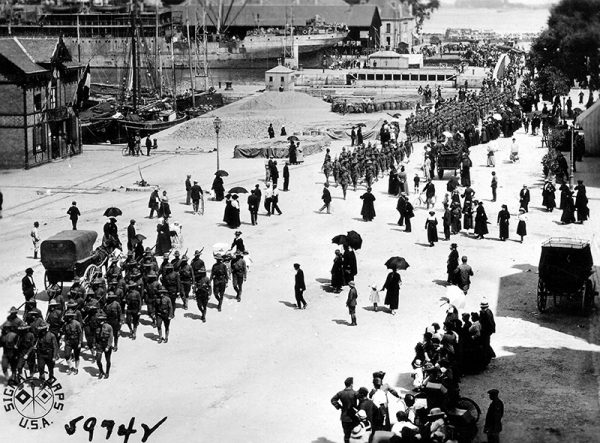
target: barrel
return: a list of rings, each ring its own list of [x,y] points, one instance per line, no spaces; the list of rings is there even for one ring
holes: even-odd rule
[[[383,105],[383,109],[386,110],[390,110],[390,104],[389,102],[385,102]]]
[[[375,105],[375,109],[378,113],[379,112],[383,110],[383,104],[381,103],[376,103]]]
[[[368,113],[372,113],[374,111],[374,107],[373,104],[369,103],[366,108],[366,112]]]

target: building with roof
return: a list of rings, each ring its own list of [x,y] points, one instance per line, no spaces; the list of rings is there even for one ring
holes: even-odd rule
[[[0,169],[17,168],[28,168],[81,152],[79,120],[73,109],[77,94],[77,88],[82,67],[78,64],[71,61],[71,55],[61,39],[55,40],[21,39],[13,38],[0,38],[0,97],[0,137],[3,142],[0,148]]]
[[[585,152],[586,156],[600,156],[600,99],[594,103],[594,104],[579,115],[576,119],[576,124],[581,126],[584,130],[585,146]]]
[[[295,72],[296,71],[280,64],[279,65],[265,72],[265,87],[267,91],[293,91],[295,84]]]
[[[412,47],[413,41],[413,36],[416,31],[416,19],[413,14],[412,7],[406,0],[371,0],[368,4],[378,6],[381,23],[379,30],[380,47],[385,49],[408,53]]]

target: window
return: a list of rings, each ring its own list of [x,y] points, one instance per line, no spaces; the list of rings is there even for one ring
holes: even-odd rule
[[[383,74],[376,74],[375,77],[376,80],[383,80]]]
[[[399,74],[394,74],[393,76],[393,80],[396,81],[400,81],[401,79],[401,75]]]
[[[35,111],[41,111],[42,109],[42,94],[40,93],[35,93],[33,98],[34,106]]]
[[[386,74],[385,73],[384,78],[386,81],[391,81],[392,79],[392,74]]]
[[[419,80],[418,75],[414,74],[411,74],[410,77],[410,81],[417,81]]]
[[[364,74],[359,74],[358,77],[359,80],[364,80],[366,79],[366,75]]]
[[[436,75],[428,75],[427,78],[428,76],[428,81],[436,81]]]
[[[285,83],[285,78],[286,77],[282,76],[280,78],[281,83]]]
[[[419,76],[419,81],[427,81],[427,75],[422,74],[420,75]]]
[[[410,77],[410,75],[406,74],[402,74],[401,76],[401,80],[404,81],[409,81]]]
[[[269,82],[273,82],[273,77],[271,76],[269,76]]]
[[[391,25],[392,24],[388,23],[386,25],[386,33],[390,33],[391,31]]]
[[[375,78],[374,74],[367,74],[367,80],[375,80]]]
[[[391,44],[391,39],[390,37],[386,37],[387,46],[390,46]]]
[[[57,100],[56,91],[56,87],[51,87],[49,93],[49,104],[48,108],[51,109],[55,109],[57,105],[56,98]]]

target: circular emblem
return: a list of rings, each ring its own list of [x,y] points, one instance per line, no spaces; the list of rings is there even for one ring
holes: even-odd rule
[[[64,394],[61,386],[54,378],[47,381],[33,377],[25,379],[21,378],[16,385],[6,387],[3,392],[3,404],[5,412],[13,414],[18,418],[20,427],[33,430],[46,428],[54,422],[52,420],[55,413],[62,410],[64,406]]]

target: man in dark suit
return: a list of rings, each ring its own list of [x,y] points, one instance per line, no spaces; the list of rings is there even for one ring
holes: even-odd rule
[[[322,195],[323,206],[319,209],[319,212],[321,212],[325,209],[327,209],[327,213],[330,214],[330,204],[332,199],[331,196],[329,189],[328,191],[329,184],[325,182]]]
[[[185,181],[186,197],[186,205],[190,205],[191,197],[191,190],[192,186],[191,179],[191,175],[188,174]]]
[[[244,253],[245,251],[245,247],[244,242],[241,236],[242,236],[242,232],[238,230],[239,231],[235,231],[235,237],[233,241],[231,246],[231,250],[235,253],[236,252],[240,252]]]
[[[26,274],[22,280],[22,291],[26,301],[32,299],[35,295],[36,290],[36,286],[33,277],[33,272],[34,272],[32,268],[26,268]]]
[[[526,185],[523,185],[523,189],[521,189],[520,194],[520,207],[524,209],[527,214],[528,211],[528,205],[530,201],[530,193]]]
[[[341,411],[340,418],[344,434],[344,443],[349,443],[352,430],[356,423],[355,410],[358,405],[358,400],[357,393],[353,388],[353,377],[348,377],[345,381],[345,388],[334,395],[331,399],[331,404],[337,409]]]
[[[283,169],[283,180],[284,178],[283,187],[283,191],[288,191],[289,183],[289,171],[288,162],[286,162]]]
[[[256,225],[257,223],[257,218],[260,201],[260,199],[257,194],[255,189],[250,194],[247,201],[248,205],[248,207],[251,217],[251,221],[252,225]]]
[[[194,183],[190,190],[190,195],[192,202],[194,215],[199,212],[200,201],[203,196],[203,189],[199,186],[197,181],[194,181]],[[203,214],[204,210],[204,203],[202,209],[199,214]]]
[[[306,289],[303,270],[300,269],[300,265],[296,262],[293,266],[296,271],[295,278],[295,286],[294,286],[296,302],[299,309],[306,308],[307,304],[303,296],[303,293]]]
[[[77,224],[79,216],[81,215],[79,210],[76,205],[76,201],[72,201],[72,206],[68,209],[67,213],[69,216],[72,223],[72,228],[73,230],[77,230]]]
[[[134,248],[137,240],[136,239],[136,232],[135,225],[136,221],[132,218],[129,225],[127,229],[127,245],[128,251],[133,251]]]

